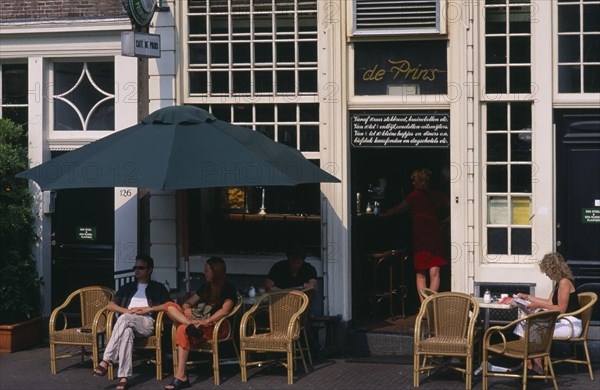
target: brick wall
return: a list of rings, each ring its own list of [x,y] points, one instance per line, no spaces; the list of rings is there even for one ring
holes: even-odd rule
[[[38,21],[61,20],[90,19],[107,19],[126,18],[127,15],[121,4],[121,0],[0,0],[0,22],[17,22]]]

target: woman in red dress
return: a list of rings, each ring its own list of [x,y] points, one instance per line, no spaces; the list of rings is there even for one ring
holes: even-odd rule
[[[449,208],[449,200],[448,195],[429,189],[431,170],[424,168],[412,171],[411,178],[414,189],[403,202],[378,215],[385,217],[403,213],[410,209],[412,216],[413,249],[414,265],[416,272],[416,284],[417,290],[427,287],[427,272],[429,272],[430,282],[429,289],[438,291],[440,284],[440,267],[447,264],[442,221],[440,215]]]

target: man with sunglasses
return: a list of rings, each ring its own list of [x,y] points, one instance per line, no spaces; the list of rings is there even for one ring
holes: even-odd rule
[[[155,324],[154,312],[164,310],[164,304],[171,300],[169,293],[165,286],[161,283],[151,280],[154,263],[152,258],[147,255],[137,254],[134,269],[136,281],[128,283],[122,286],[108,305],[107,309],[120,314],[112,332],[111,337],[106,346],[103,359],[94,370],[95,376],[104,376],[107,371],[109,362],[119,362],[118,374],[119,380],[116,390],[126,390],[128,386],[128,377],[132,376],[132,349],[134,336],[148,337],[154,334]]]

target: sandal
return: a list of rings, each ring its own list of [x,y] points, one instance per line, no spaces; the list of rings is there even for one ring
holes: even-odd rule
[[[165,386],[165,390],[178,390],[191,387],[191,385],[188,378],[184,381],[181,380],[177,378],[174,378],[172,382],[169,385]]]
[[[108,362],[104,360],[103,359],[93,371],[95,376],[100,376],[98,377],[104,376],[106,375],[108,368]]]
[[[116,387],[116,390],[127,390],[128,388],[129,387],[127,378],[124,377],[119,379],[119,382]]]

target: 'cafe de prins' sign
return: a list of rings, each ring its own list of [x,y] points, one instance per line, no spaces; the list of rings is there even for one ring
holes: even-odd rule
[[[352,147],[388,147],[435,148],[449,148],[449,114],[436,112],[397,112],[363,112],[350,114],[351,138]]]
[[[386,95],[409,94],[447,94],[447,88],[447,41],[443,40],[427,41],[390,42],[374,43],[356,43],[354,47],[355,53],[355,95]]]

